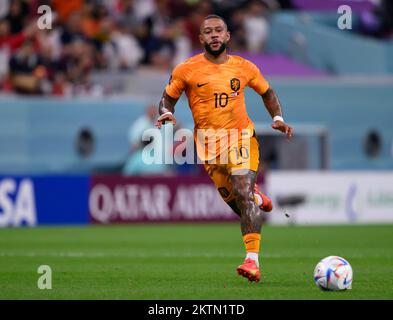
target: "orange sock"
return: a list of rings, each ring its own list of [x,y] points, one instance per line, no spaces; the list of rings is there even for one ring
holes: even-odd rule
[[[243,236],[243,241],[245,245],[246,251],[247,253],[251,252],[255,253],[259,253],[260,245],[261,235],[257,233],[248,233]]]

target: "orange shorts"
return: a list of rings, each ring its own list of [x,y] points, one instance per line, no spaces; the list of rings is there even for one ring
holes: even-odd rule
[[[238,145],[230,148],[228,154],[228,159],[220,162],[220,157],[216,158],[214,163],[205,162],[204,165],[206,171],[214,183],[222,198],[227,202],[231,201],[235,198],[230,177],[232,175],[240,175],[250,170],[257,172],[259,164],[259,144],[255,135],[249,139],[249,143],[242,143],[240,140]]]

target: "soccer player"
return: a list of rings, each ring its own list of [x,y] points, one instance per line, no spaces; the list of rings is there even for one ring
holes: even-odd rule
[[[238,56],[229,55],[226,50],[230,35],[225,22],[222,18],[216,15],[208,15],[201,24],[199,39],[204,48],[204,53],[198,54],[188,59],[174,68],[169,83],[166,87],[159,105],[159,117],[155,123],[158,128],[167,121],[177,124],[174,115],[175,104],[184,90],[186,94],[195,124],[195,136],[198,156],[203,160],[205,168],[224,200],[240,218],[241,230],[246,251],[246,257],[243,263],[237,267],[237,272],[251,281],[259,282],[260,276],[258,255],[260,246],[263,211],[268,212],[272,210],[272,201],[257,188],[256,181],[259,159],[259,146],[255,134],[253,122],[249,119],[245,105],[244,90],[247,85],[252,88],[261,96],[265,106],[273,120],[272,128],[278,130],[287,135],[288,140],[292,135],[292,128],[285,123],[282,114],[280,103],[274,91],[262,75],[259,69],[251,62]],[[212,161],[212,156],[200,147],[205,143],[202,137],[198,142],[197,130],[216,130],[217,149]],[[219,144],[218,140],[223,140],[223,129],[232,132],[237,130],[241,133],[235,142],[231,140],[227,143]],[[222,161],[221,154],[228,150],[229,156],[226,161]]]

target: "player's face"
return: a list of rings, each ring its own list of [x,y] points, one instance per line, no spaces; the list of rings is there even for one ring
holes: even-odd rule
[[[204,21],[201,26],[199,38],[201,43],[205,48],[208,52],[215,56],[217,56],[222,53],[226,49],[226,45],[230,38],[230,35],[224,22],[220,19],[213,18]]]

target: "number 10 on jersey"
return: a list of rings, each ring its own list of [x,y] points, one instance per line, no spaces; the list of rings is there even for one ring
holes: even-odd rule
[[[228,103],[228,98],[229,98],[228,94],[224,93],[214,93],[215,99],[215,108],[222,107],[226,107]]]

